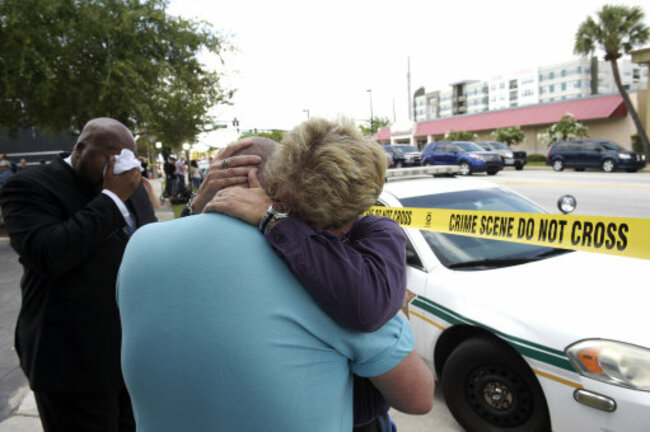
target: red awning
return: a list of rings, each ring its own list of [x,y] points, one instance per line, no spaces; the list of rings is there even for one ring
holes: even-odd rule
[[[391,134],[391,132],[390,127],[381,127],[375,135],[373,135],[373,139],[382,143],[386,142],[390,142]]]
[[[591,97],[541,105],[536,105],[519,108],[468,115],[423,122],[417,124],[415,136],[442,135],[452,131],[478,131],[496,129],[501,127],[542,125],[556,123],[566,114],[570,113],[579,121],[610,118],[610,117],[627,115],[627,110],[620,94],[605,96]]]

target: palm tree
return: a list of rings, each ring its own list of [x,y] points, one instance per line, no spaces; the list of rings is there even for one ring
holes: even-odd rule
[[[633,7],[606,5],[597,13],[599,23],[588,17],[580,26],[575,36],[574,53],[584,55],[590,55],[598,47],[605,52],[604,60],[609,61],[611,65],[616,85],[632,118],[645,149],[646,159],[650,159],[650,144],[637,112],[631,102],[628,94],[622,84],[618,67],[617,61],[622,55],[621,51],[628,55],[634,47],[645,43],[650,38],[650,30],[644,23],[644,12],[638,5]]]

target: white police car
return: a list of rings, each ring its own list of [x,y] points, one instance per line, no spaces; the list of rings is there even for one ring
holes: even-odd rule
[[[407,228],[408,316],[416,336],[416,350],[434,369],[443,390],[450,411],[467,431],[626,431],[650,431],[650,321],[647,298],[642,282],[650,273],[650,261],[452,235]],[[463,178],[420,178],[386,183],[379,204],[391,207],[411,207],[545,213],[541,207],[507,188],[485,181]]]

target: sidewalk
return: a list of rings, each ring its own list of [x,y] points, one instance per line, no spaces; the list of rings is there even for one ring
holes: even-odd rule
[[[33,394],[27,385],[17,390],[9,404],[17,408],[10,416],[0,423],[0,432],[43,432]],[[169,201],[165,201],[155,212],[159,222],[162,222],[174,219],[174,213]],[[158,196],[160,195],[160,181],[152,180],[151,182]]]

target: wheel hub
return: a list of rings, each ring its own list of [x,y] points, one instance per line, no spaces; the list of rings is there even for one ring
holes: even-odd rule
[[[476,414],[491,424],[498,427],[516,427],[524,424],[531,415],[533,410],[532,395],[526,383],[516,374],[511,370],[502,366],[492,365],[485,365],[475,369],[467,376],[466,389],[469,404]]]
[[[512,406],[513,400],[513,394],[507,386],[500,382],[495,381],[486,383],[483,389],[483,397],[487,404],[498,410],[506,410]]]

